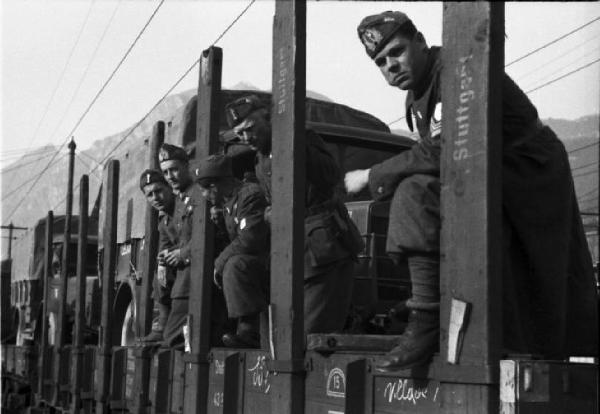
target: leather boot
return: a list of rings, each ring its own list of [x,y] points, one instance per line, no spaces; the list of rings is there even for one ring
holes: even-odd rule
[[[408,324],[404,332],[400,337],[396,346],[385,356],[380,359],[376,364],[377,370],[385,372],[411,368],[416,366],[423,365],[429,361],[435,352],[439,351],[439,309],[431,310],[412,309],[409,314],[408,319]]]
[[[228,333],[224,334],[222,338],[223,343],[226,347],[237,348],[260,348],[259,321],[259,314],[255,314],[253,315],[243,316],[239,318],[236,334]]]

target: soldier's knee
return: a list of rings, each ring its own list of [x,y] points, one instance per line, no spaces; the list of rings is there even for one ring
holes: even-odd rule
[[[402,179],[396,190],[393,198],[392,205],[405,211],[412,208],[421,208],[425,205],[439,205],[440,187],[440,183],[439,178],[433,176],[422,174],[418,174]]]
[[[252,276],[253,270],[253,259],[251,256],[243,255],[234,255],[227,261],[224,267],[223,274],[223,279],[224,283],[239,282],[244,280]]]

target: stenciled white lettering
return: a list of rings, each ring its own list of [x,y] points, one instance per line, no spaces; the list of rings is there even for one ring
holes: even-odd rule
[[[263,389],[265,394],[269,392],[270,388],[269,375],[270,375],[266,367],[265,356],[257,356],[257,363],[252,367],[247,370],[252,373],[252,385],[259,388]]]
[[[384,393],[384,398],[390,403],[394,401],[406,401],[410,402],[415,406],[419,400],[426,400],[428,397],[428,387],[415,387],[409,384],[408,379],[398,379],[397,381],[388,383],[385,388]]]

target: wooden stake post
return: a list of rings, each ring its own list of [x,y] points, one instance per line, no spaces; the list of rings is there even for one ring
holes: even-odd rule
[[[53,226],[54,220],[53,215],[53,211],[48,211],[45,226],[46,235],[45,233],[44,269],[43,292],[42,318],[40,349],[38,364],[38,401],[42,401],[49,402],[45,390],[45,385],[44,381],[46,380],[45,374],[47,369],[46,351],[48,347],[48,297],[49,285],[52,274],[53,244]]]
[[[109,402],[111,359],[111,355],[113,343],[113,308],[115,292],[114,286],[117,257],[117,231],[119,180],[119,161],[111,160],[108,164],[102,186],[106,189],[104,200],[104,215],[105,219],[102,233],[103,241],[102,297],[101,323],[99,345],[97,349],[95,388],[96,386],[96,414],[109,413]]]
[[[72,353],[73,357],[72,360],[73,366],[72,371],[74,374],[71,378],[71,392],[72,396],[70,412],[74,414],[79,413],[81,402],[80,388],[82,383],[83,367],[84,337],[85,313],[86,283],[86,270],[87,248],[88,225],[89,179],[87,175],[82,175],[80,182],[79,221],[78,236],[77,259],[77,268],[75,317],[74,338]]]
[[[441,381],[468,384],[498,384],[498,366],[502,343],[501,296],[502,255],[501,232],[501,166],[502,134],[501,115],[502,93],[501,87],[504,70],[504,7],[502,3],[477,2],[444,4],[443,17],[443,56],[444,68],[442,74],[443,117],[442,128],[444,140],[442,148],[442,234],[441,239],[442,255],[441,272],[442,278],[441,327]],[[486,386],[476,391],[483,402],[477,412],[497,411],[497,387]],[[454,395],[452,399],[460,398],[457,385],[446,389]],[[475,402],[474,394],[469,394],[470,404]]]
[[[53,401],[55,405],[59,402],[61,382],[64,377],[69,374],[63,372],[65,365],[63,360],[66,342],[67,332],[67,306],[68,272],[69,264],[72,255],[70,251],[73,193],[74,158],[76,145],[72,139],[69,144],[69,155],[68,178],[64,232],[63,242],[59,294],[59,306],[57,318],[53,378],[55,389]]]
[[[152,288],[157,262],[159,236],[158,231],[158,212],[146,202],[145,207],[145,227],[142,260],[140,267],[142,278],[138,325],[142,329],[138,336],[142,337],[150,333],[152,323],[153,311]],[[140,414],[148,412],[150,405],[149,387],[152,352],[152,347],[139,347],[134,350],[136,360],[135,368],[133,412]],[[159,170],[158,152],[164,141],[165,133],[165,122],[159,121],[154,125],[150,142],[148,168]]]
[[[214,227],[210,222],[209,209],[205,200],[194,200],[197,206],[193,214],[193,224],[189,310],[190,341],[191,353],[185,355],[185,383],[183,411],[187,413],[205,412],[208,401],[209,367],[208,354],[210,350],[211,308],[214,256]],[[196,159],[200,160],[211,154],[216,153],[218,146],[219,122],[219,96],[221,89],[222,59],[222,49],[215,47],[203,51],[200,60],[200,72],[198,88],[196,147]]]
[[[302,0],[294,1],[277,1],[273,27],[272,130],[273,144],[272,177],[271,276],[272,331],[275,358],[270,367],[275,374],[272,378],[271,397],[271,413],[304,413],[304,326],[303,315],[305,183],[305,104],[306,88],[305,84],[306,66],[306,2]]]

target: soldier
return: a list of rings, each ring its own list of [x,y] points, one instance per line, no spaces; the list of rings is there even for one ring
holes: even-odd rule
[[[353,258],[363,247],[362,240],[344,205],[335,195],[336,186],[341,185],[341,173],[331,154],[327,150],[321,137],[312,130],[306,130],[306,178],[305,215],[304,298],[304,323],[305,333],[326,333],[341,330],[344,326],[352,295],[353,277]],[[256,150],[255,173],[269,203],[271,199],[271,135],[270,113],[255,94],[238,99],[226,106],[226,116],[229,127],[244,142]],[[268,221],[270,206],[265,213]]]
[[[268,305],[269,278],[267,269],[269,254],[268,228],[264,220],[264,212],[267,204],[263,193],[257,184],[249,182],[242,182],[234,177],[230,158],[223,155],[215,155],[202,160],[196,172],[196,177],[202,189],[202,194],[212,204],[211,215],[214,222],[219,222],[215,214],[215,209],[221,210],[224,225],[229,236],[230,243],[217,257],[214,264],[214,278],[216,285],[223,289],[229,316],[238,319],[236,334],[226,333],[223,337],[223,342],[227,347],[244,348],[259,348],[259,315]]]
[[[173,218],[173,224],[177,231],[179,243],[164,255],[164,260],[168,265],[177,269],[177,274],[171,292],[171,311],[164,332],[165,344],[171,347],[183,344],[183,336],[182,329],[186,321],[188,306],[190,279],[190,258],[192,231],[192,216],[194,203],[201,195],[198,187],[194,185],[189,169],[188,156],[184,149],[170,144],[162,144],[158,155],[160,167],[165,179],[172,189],[176,196]]]
[[[151,169],[147,169],[140,175],[140,188],[150,206],[158,211],[159,219],[158,229],[159,235],[159,249],[157,276],[153,281],[153,298],[158,307],[159,315],[157,323],[153,327],[151,333],[139,339],[143,342],[161,342],[163,338],[163,333],[171,308],[171,290],[175,277],[176,268],[167,265],[164,258],[168,251],[178,245],[178,231],[174,225],[173,218],[175,203],[175,197],[169,185],[166,181],[161,172]]]
[[[202,196],[200,187],[194,183],[189,167],[188,156],[184,149],[170,144],[163,144],[160,149],[158,158],[163,175],[176,196],[173,218],[174,224],[178,232],[179,244],[167,252],[164,256],[164,261],[170,266],[177,267],[177,274],[171,292],[171,311],[163,334],[166,346],[181,346],[183,342],[182,330],[187,318],[190,282],[191,245],[193,226],[193,211],[200,201]],[[218,346],[221,342],[221,337],[227,326],[227,315],[224,302],[223,295],[216,290],[213,290],[211,302],[212,313],[211,344]],[[215,253],[220,252],[223,242],[217,233],[215,239]]]
[[[562,358],[567,355],[596,353],[597,314],[592,266],[580,219],[567,157],[564,147],[550,128],[540,122],[536,109],[517,85],[506,74],[503,79],[503,199],[504,276],[503,287],[505,348],[513,352],[540,354],[547,358]],[[440,73],[442,65],[439,47],[428,47],[424,37],[404,13],[390,11],[364,18],[358,27],[358,35],[366,50],[390,85],[408,91],[406,102],[406,118],[410,130],[415,124],[421,139],[412,148],[367,170],[346,173],[345,182],[348,192],[357,192],[368,185],[375,200],[392,198],[386,251],[394,258],[408,258],[413,294],[406,304],[410,308],[409,323],[397,346],[378,363],[378,369],[386,371],[407,368],[427,362],[439,346],[439,268],[441,96]]]

